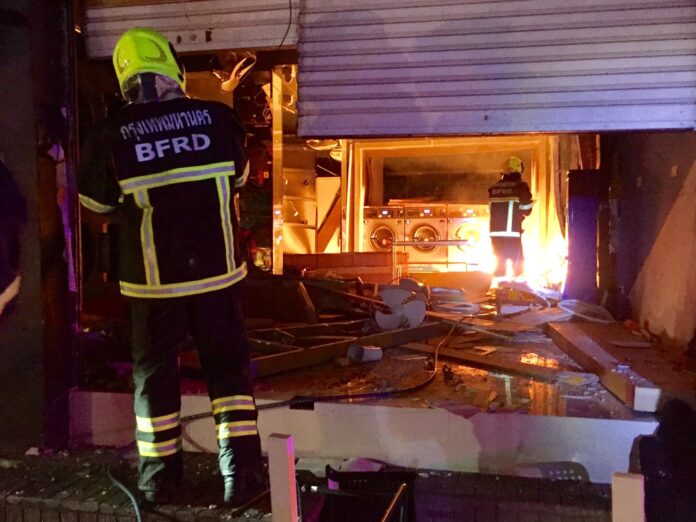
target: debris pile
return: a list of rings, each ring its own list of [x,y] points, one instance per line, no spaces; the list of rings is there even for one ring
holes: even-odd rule
[[[250,296],[264,295],[264,299],[250,299],[245,308],[253,371],[261,378],[317,368],[325,380],[328,372],[322,366],[333,364],[351,375],[345,382],[360,382],[360,386],[350,386],[351,391],[409,390],[427,379],[427,387],[442,385],[445,375],[444,362],[466,374],[468,381],[444,388],[478,406],[523,407],[531,411],[542,401],[533,398],[531,383],[553,387],[535,394],[551,402],[560,397],[608,404],[607,390],[628,411],[653,412],[666,397],[677,397],[696,405],[696,360],[668,350],[647,328],[631,321],[617,322],[600,306],[573,300],[563,300],[557,291],[533,288],[518,281],[504,281],[481,297],[471,298],[464,288],[429,286],[412,277],[400,277],[390,284],[365,283],[358,277],[343,279],[312,278],[294,275],[253,278],[249,281]],[[115,353],[115,346],[124,344],[125,335],[108,334],[96,329],[84,333],[82,387],[126,391],[131,388],[129,362],[109,362],[104,355]],[[200,364],[192,341],[182,344],[181,362],[184,377],[200,377]],[[499,398],[485,402],[493,385],[478,390],[471,379],[478,378],[478,372],[494,375],[502,383],[495,388]],[[523,380],[511,386],[521,390],[519,398],[500,401],[510,378]],[[592,374],[593,380],[577,377]]]
[[[430,287],[412,278],[400,278],[392,284],[356,285],[355,289],[333,286],[322,280],[302,279],[310,296],[343,311],[323,320],[331,310],[324,309],[316,313],[317,324],[277,324],[270,328],[251,330],[248,335],[256,355],[253,362],[258,376],[266,376],[335,361],[342,367],[403,363],[409,352],[427,358],[426,371],[438,372],[448,388],[462,394],[469,389],[467,383],[457,377],[456,366],[482,370],[498,376],[516,377],[557,386],[562,397],[603,399],[600,393],[607,389],[627,406],[636,411],[655,411],[662,396],[692,394],[696,386],[696,378],[666,379],[655,365],[663,354],[655,339],[615,321],[603,307],[572,300],[562,300],[557,292],[534,289],[520,282],[504,282],[480,299],[468,300],[465,289]],[[513,401],[493,397],[490,388],[482,406],[504,407]],[[651,371],[635,368],[636,359],[648,357],[654,365]],[[392,383],[379,388],[400,389]],[[438,365],[439,359],[453,362]]]

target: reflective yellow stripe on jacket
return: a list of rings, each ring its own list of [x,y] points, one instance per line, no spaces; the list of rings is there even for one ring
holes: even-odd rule
[[[126,296],[138,298],[156,298],[175,297],[193,295],[224,289],[242,280],[247,275],[246,263],[242,263],[242,265],[229,273],[205,279],[181,283],[163,284],[158,285],[136,284],[121,281],[120,284],[121,293]]]
[[[143,211],[140,234],[146,284],[140,284],[124,281],[120,282],[121,293],[125,296],[139,298],[161,298],[185,296],[199,294],[224,289],[242,280],[247,275],[246,264],[236,265],[234,257],[234,244],[233,219],[231,208],[232,189],[229,178],[235,176],[235,166],[233,161],[191,167],[179,168],[144,176],[140,176],[119,181],[123,194],[133,194],[135,203]],[[220,218],[226,252],[227,272],[210,278],[176,283],[163,284],[160,280],[160,271],[157,257],[156,236],[153,227],[153,215],[155,211],[150,202],[149,191],[161,187],[182,183],[207,180],[215,180],[220,206]]]
[[[153,174],[130,178],[118,181],[124,194],[131,194],[140,190],[147,190],[179,183],[199,181],[224,176],[235,176],[235,166],[233,161],[227,161],[213,164],[173,169]]]
[[[519,197],[498,197],[496,198],[490,198],[489,203],[489,212],[493,215],[493,205],[498,205],[507,204],[507,213],[506,230],[492,230],[488,233],[490,237],[521,237],[521,233],[517,231],[513,230],[513,220],[515,209],[515,204],[519,204]]]

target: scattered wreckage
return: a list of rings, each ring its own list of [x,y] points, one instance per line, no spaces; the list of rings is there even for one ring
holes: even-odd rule
[[[263,377],[334,361],[342,366],[380,361],[383,351],[396,347],[434,360],[443,359],[474,368],[550,383],[575,383],[598,382],[632,410],[653,413],[666,396],[690,400],[696,387],[696,371],[686,371],[693,363],[662,345],[656,337],[630,322],[617,323],[603,307],[572,300],[561,300],[557,292],[533,290],[524,283],[504,281],[480,300],[469,301],[464,290],[456,288],[430,288],[414,279],[403,277],[391,284],[363,285],[360,280],[340,280],[302,278],[282,283],[299,299],[292,308],[302,321],[277,324],[268,319],[266,327],[252,328],[248,333],[254,355],[252,363],[258,377]],[[529,357],[525,345],[552,342],[578,365],[549,364],[542,358]],[[277,286],[279,278],[267,283]]]

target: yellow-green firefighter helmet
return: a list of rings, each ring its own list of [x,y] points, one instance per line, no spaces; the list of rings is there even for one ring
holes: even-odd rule
[[[113,56],[113,63],[121,91],[125,96],[124,87],[127,80],[139,73],[154,73],[163,75],[172,79],[185,91],[185,79],[183,66],[173,46],[161,33],[145,28],[131,28],[122,35],[115,46]]]
[[[517,173],[522,174],[524,170],[524,167],[521,159],[515,156],[511,156],[504,162],[502,172],[504,174]]]

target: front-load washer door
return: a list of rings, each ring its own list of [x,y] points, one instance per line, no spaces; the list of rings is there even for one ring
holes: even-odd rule
[[[378,225],[372,232],[370,236],[370,243],[376,250],[385,251],[390,251],[393,243],[396,239],[396,235],[393,229],[385,225]]]
[[[458,249],[463,252],[471,251],[473,249],[477,248],[480,241],[480,226],[476,223],[462,223],[456,230],[454,239],[459,240],[465,240],[469,243],[457,246]]]
[[[421,244],[414,246],[415,249],[423,253],[432,252],[436,247],[436,245],[430,243],[440,240],[440,236],[435,228],[429,225],[419,225],[414,230],[412,234],[412,241],[420,242]]]

